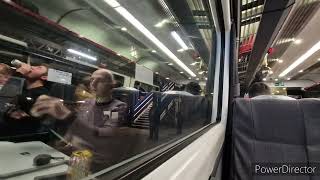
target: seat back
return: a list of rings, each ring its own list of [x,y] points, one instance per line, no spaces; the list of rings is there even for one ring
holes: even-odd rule
[[[200,128],[206,124],[208,124],[210,120],[209,116],[212,107],[211,107],[207,98],[203,96],[198,96],[178,94],[169,94],[165,93],[155,92],[153,99],[153,106],[150,114],[151,132],[150,130],[151,137],[155,137],[156,140],[160,132],[160,134],[169,130],[172,131],[176,130],[176,134],[180,134],[184,132],[191,132]]]
[[[128,116],[127,117],[129,121],[131,121],[133,116],[134,108],[134,107],[138,100],[139,95],[139,91],[131,88],[114,88],[112,94],[114,98],[119,100],[127,104],[128,114],[127,112]]]
[[[229,170],[230,174],[229,179],[235,180],[270,179],[312,179],[312,177],[306,176],[290,176],[286,177],[282,176],[254,176],[254,171],[255,163],[303,163],[316,162],[320,160],[320,108],[320,99],[291,100],[269,99],[241,99],[234,100],[233,109],[233,115],[231,121],[231,140],[232,144],[231,149],[231,161]]]

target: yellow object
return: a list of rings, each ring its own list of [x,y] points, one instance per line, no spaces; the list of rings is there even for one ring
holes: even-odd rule
[[[80,157],[91,158],[92,156],[92,155],[91,151],[87,150],[82,150],[78,151],[75,151],[71,154],[74,156]]]
[[[91,159],[93,155],[90,150],[81,150],[79,151],[75,151],[73,152],[69,161],[68,178],[68,180],[78,180],[86,177],[91,173],[90,170]]]

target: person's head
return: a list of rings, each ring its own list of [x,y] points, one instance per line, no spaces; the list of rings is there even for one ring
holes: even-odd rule
[[[90,89],[91,77],[92,76],[85,76],[85,77],[81,79],[81,83],[79,84],[83,84],[85,87],[86,88],[89,90]]]
[[[26,75],[28,79],[29,80],[31,81],[40,80],[44,81],[47,80],[48,68],[48,66],[44,64],[36,66],[31,66],[31,72]]]
[[[134,88],[139,89],[141,87],[141,83],[136,81],[134,85]]]
[[[261,95],[271,95],[271,90],[269,86],[264,83],[260,82],[255,82],[257,83],[252,84],[249,89],[249,96],[250,98],[255,97]]]
[[[114,87],[117,88],[123,87],[123,83],[119,81],[116,81]]]
[[[194,95],[200,95],[201,93],[201,88],[199,84],[195,82],[190,82],[185,86],[185,90],[190,93]]]
[[[9,79],[13,73],[12,69],[10,68],[11,67],[3,63],[0,63],[0,85],[2,85],[6,84]]]
[[[115,83],[114,78],[111,72],[106,69],[99,69],[95,71],[94,71],[92,75],[91,76],[91,81],[90,86],[92,91],[94,91],[97,97],[105,97],[111,95],[112,91],[113,88]]]

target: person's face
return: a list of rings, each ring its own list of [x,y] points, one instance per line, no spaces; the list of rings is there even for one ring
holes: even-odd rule
[[[1,63],[0,66],[0,85],[5,85],[10,78],[11,76],[11,74],[7,73],[5,72],[8,72],[4,69],[7,67],[4,67]]]
[[[96,70],[92,75],[90,81],[91,81],[90,86],[92,91],[98,96],[106,96],[110,95],[113,87],[113,83],[111,77],[111,76],[108,72],[101,70]]]
[[[43,66],[31,66],[31,70],[29,74],[28,75],[29,78],[32,79],[37,79],[46,80],[47,78],[47,76],[46,75],[48,70],[47,67]]]
[[[10,77],[10,75],[8,75],[0,73],[0,85],[2,85],[6,84]]]

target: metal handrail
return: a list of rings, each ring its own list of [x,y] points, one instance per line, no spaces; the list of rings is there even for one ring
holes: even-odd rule
[[[148,93],[142,101],[140,101],[135,105],[134,110],[135,111],[143,104],[151,97],[153,96],[153,93],[151,92],[149,93]]]
[[[138,111],[134,112],[134,117],[133,115],[134,119],[139,113],[140,115],[141,110],[144,110],[146,106],[147,106],[152,102],[153,98],[152,98],[144,104]]]
[[[141,116],[142,115],[146,112],[148,107],[152,104],[152,99],[151,102],[147,104],[146,103],[147,107],[142,109],[144,109],[144,110],[136,116],[133,117],[135,117],[133,121],[135,123]]]

